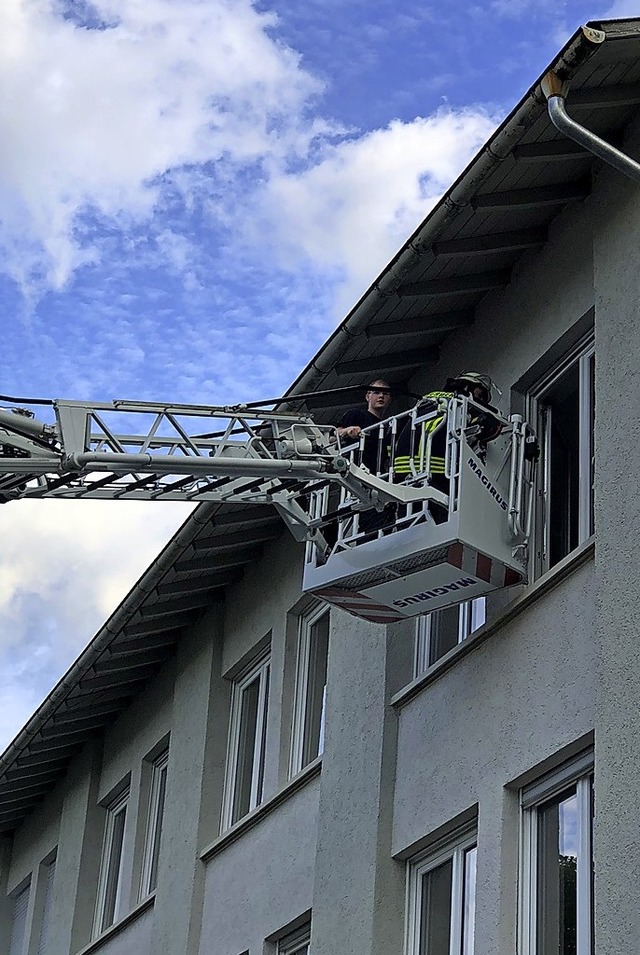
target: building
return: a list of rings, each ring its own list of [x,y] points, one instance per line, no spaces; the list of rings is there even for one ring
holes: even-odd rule
[[[637,889],[640,878],[640,654],[637,619],[640,554],[636,468],[639,408],[640,193],[636,184],[554,130],[538,80],[296,381],[292,394],[362,383],[381,372],[418,394],[469,366],[487,372],[504,387],[502,407],[526,408],[543,444],[530,584],[482,602],[389,626],[370,624],[300,596],[302,551],[269,508],[200,505],[31,719],[0,761],[0,952],[4,955],[118,955],[164,952],[180,955],[391,955],[550,955],[637,955],[640,923]],[[568,112],[633,157],[640,155],[640,19],[593,24],[571,37],[552,65],[569,82]],[[333,421],[340,412],[325,396],[312,405],[319,420]]]

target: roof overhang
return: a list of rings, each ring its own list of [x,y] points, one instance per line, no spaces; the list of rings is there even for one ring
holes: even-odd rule
[[[436,361],[443,341],[451,332],[473,325],[475,310],[488,293],[507,284],[518,260],[545,243],[550,222],[566,207],[589,196],[594,158],[558,133],[549,120],[540,77],[297,378],[288,393],[291,405],[304,405],[322,420],[336,420],[346,395],[350,404],[365,382],[380,371],[402,389],[422,364]],[[228,507],[203,503],[194,511],[0,758],[0,832],[16,829],[63,775],[83,743],[105,730],[174,653],[180,637],[204,609],[223,599],[226,588],[241,578],[245,570],[284,529],[275,511],[266,506]],[[640,19],[592,23],[576,32],[549,66],[571,83],[567,109],[597,134],[617,144],[640,102]],[[315,399],[292,401],[296,393],[326,391]],[[594,43],[588,28],[604,31],[606,42]]]

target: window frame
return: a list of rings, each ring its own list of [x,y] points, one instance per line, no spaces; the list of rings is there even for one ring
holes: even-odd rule
[[[416,618],[414,661],[414,678],[419,677],[446,655],[447,651],[432,659],[432,647],[435,635],[433,625],[434,615],[443,611],[435,611],[431,613],[421,615]],[[458,636],[456,646],[460,644],[486,623],[486,597],[482,596],[469,600],[457,605],[458,615]],[[442,608],[445,612],[454,608]],[[481,605],[482,612],[478,613]]]
[[[451,890],[451,905],[449,935],[449,955],[473,955],[475,936],[476,898],[474,892],[473,917],[474,930],[473,943],[470,949],[465,939],[468,924],[465,919],[464,907],[465,855],[472,849],[476,849],[476,867],[474,875],[477,875],[477,828],[464,830],[441,841],[431,848],[408,860],[406,893],[407,900],[405,940],[405,955],[430,955],[421,948],[423,893],[423,877],[449,861],[452,861]]]
[[[128,786],[105,808],[106,814],[95,910],[92,937],[96,938],[118,921],[122,906],[122,887],[124,866],[127,814],[130,795],[130,787]],[[111,905],[108,896],[112,875],[111,865],[114,841],[117,831],[116,824],[120,814],[124,814],[118,858],[118,869],[110,921],[105,925],[105,915]]]
[[[42,893],[41,904],[39,916],[38,941],[35,955],[43,955],[46,951],[51,928],[53,907],[53,894],[57,857],[57,852],[48,861],[41,863],[38,880],[40,884],[39,887]]]
[[[278,940],[276,950],[276,955],[310,955],[311,931],[311,925],[308,923],[296,931],[290,933]]]
[[[594,764],[593,751],[582,754],[520,791],[521,828],[519,895],[519,952],[523,955],[537,955],[538,937],[538,886],[539,830],[540,812],[554,800],[575,788],[577,800],[578,838],[578,854],[576,868],[576,882],[577,930],[576,947],[577,955],[592,955],[594,946],[593,927],[594,902],[592,877],[593,861],[593,786]]]
[[[151,762],[151,777],[145,830],[143,854],[138,898],[140,902],[156,890],[157,884],[157,866],[161,842],[162,831],[166,793],[166,784],[168,771],[169,747]]]
[[[264,783],[266,736],[270,682],[271,654],[267,651],[245,671],[242,676],[233,681],[231,696],[230,715],[222,814],[222,830],[225,831],[262,803],[264,796]],[[234,818],[235,812],[237,777],[240,760],[240,748],[242,725],[242,706],[244,694],[257,679],[258,693],[256,712],[256,728],[254,740],[249,805],[248,811]]]
[[[544,398],[573,366],[578,366],[578,488],[577,547],[584,543],[593,534],[593,516],[594,436],[591,424],[594,420],[595,391],[591,386],[590,364],[594,362],[594,383],[595,379],[595,337],[592,329],[574,344],[572,348],[529,388],[526,395],[526,417],[538,435],[541,453],[539,465],[532,539],[534,545],[531,549],[532,575],[535,580],[554,566],[550,564],[549,512],[551,496],[550,466],[551,462],[550,446],[551,438],[550,417],[545,410]]]
[[[311,665],[311,656],[313,629],[325,616],[327,620],[327,657],[331,621],[330,610],[326,605],[320,604],[299,615],[297,632],[296,672],[289,766],[289,778],[293,777],[307,765],[323,753],[326,724],[326,679],[321,703],[318,750],[313,757],[305,758],[307,722],[309,701],[308,696]]]
[[[32,904],[31,892],[32,888],[31,877],[10,895],[12,905],[10,930],[7,955],[26,955],[28,945],[29,933],[30,908]],[[20,925],[21,938],[15,933]],[[18,914],[21,920],[18,921]]]

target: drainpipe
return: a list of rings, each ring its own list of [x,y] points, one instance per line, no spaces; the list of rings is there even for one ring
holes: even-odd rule
[[[584,148],[635,181],[640,182],[640,164],[596,135],[572,119],[566,112],[565,101],[569,86],[569,82],[561,80],[557,73],[550,71],[544,78],[542,82],[542,88],[547,99],[548,113],[552,123],[563,134],[576,142]]]

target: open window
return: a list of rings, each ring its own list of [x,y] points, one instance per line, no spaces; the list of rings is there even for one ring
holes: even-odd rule
[[[529,391],[530,420],[535,423],[541,447],[536,521],[535,572],[538,576],[551,568],[592,535],[594,530],[593,489],[594,465],[595,346],[592,335],[584,339]]]

